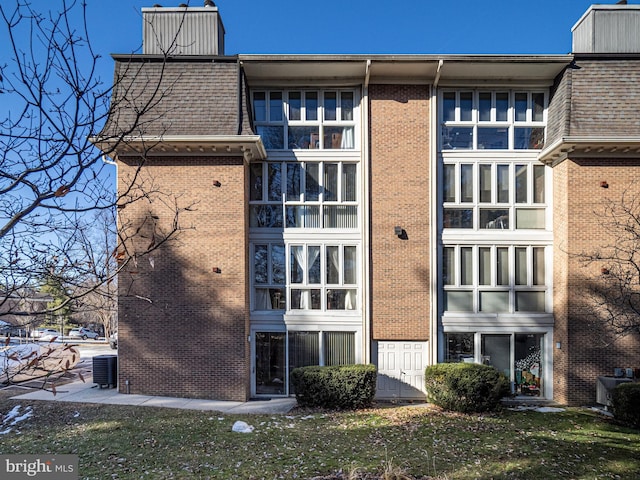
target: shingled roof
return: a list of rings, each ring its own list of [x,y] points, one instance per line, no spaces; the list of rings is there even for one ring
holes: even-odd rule
[[[151,56],[136,55],[132,56],[115,56],[114,92],[112,96],[111,113],[100,135],[109,137],[124,135],[128,136],[233,135],[253,135],[246,95],[246,87],[239,62],[236,57],[197,58],[193,57],[180,57],[166,60]]]

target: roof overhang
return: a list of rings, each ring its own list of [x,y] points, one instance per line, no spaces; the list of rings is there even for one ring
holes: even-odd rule
[[[95,137],[90,140],[110,157],[115,159],[119,156],[193,156],[236,157],[243,157],[245,161],[266,159],[267,153],[259,135],[195,135],[191,136],[176,135],[172,136],[133,136],[121,138],[105,138]]]
[[[513,82],[518,83],[551,84],[573,59],[572,55],[238,55],[250,86],[285,85],[354,84],[363,84],[367,75],[371,84],[434,84],[437,78],[441,84],[472,84],[476,85]]]
[[[558,164],[570,157],[591,158],[640,158],[640,136],[620,137],[592,137],[569,136],[567,137],[562,137],[541,151],[538,157],[540,161],[549,165],[553,166]]]

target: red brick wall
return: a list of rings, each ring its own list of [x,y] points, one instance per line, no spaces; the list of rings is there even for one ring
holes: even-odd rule
[[[568,338],[568,282],[567,278],[569,265],[568,246],[568,191],[569,193],[568,176],[569,162],[564,162],[554,168],[553,173],[554,182],[553,191],[554,218],[553,229],[554,233],[553,278],[554,289],[553,294],[553,308],[555,325],[554,330],[554,344],[553,357],[554,373],[553,377],[554,387],[554,399],[562,403],[568,403],[567,377],[566,373],[569,369],[569,360],[568,356],[571,345]],[[555,349],[556,341],[561,343],[561,349]]]
[[[554,263],[554,310],[556,326],[553,340],[562,342],[562,348],[554,351],[554,383],[556,400],[564,403],[581,405],[594,403],[597,377],[601,375],[612,375],[616,367],[640,367],[640,337],[636,335],[620,338],[615,338],[602,322],[591,322],[593,310],[588,294],[588,283],[598,282],[601,277],[601,263],[585,267],[579,258],[571,254],[590,253],[615,243],[615,237],[603,224],[602,212],[606,201],[619,202],[626,190],[640,194],[640,160],[606,159],[579,159],[567,160],[554,168]],[[600,187],[601,181],[607,181],[608,188]]]
[[[170,231],[173,222],[176,202],[179,208],[190,207],[179,214],[180,235],[147,257],[129,263],[119,278],[119,389],[125,393],[128,380],[130,393],[199,398],[210,398],[245,401],[249,393],[249,346],[247,340],[249,328],[247,278],[247,240],[245,180],[246,168],[241,158],[183,158],[158,158],[147,161],[136,182],[143,187],[133,193],[135,197],[143,190],[149,193],[148,197],[119,210],[122,219],[120,229],[131,232],[144,223],[134,241],[127,242],[128,249],[143,249],[151,243],[151,223],[156,215],[159,230]],[[136,169],[135,160],[119,162],[119,192],[123,191]],[[213,181],[220,181],[221,187],[214,187]],[[214,266],[220,268],[221,273],[213,273]]]
[[[371,224],[372,300],[372,334],[374,340],[427,340],[429,335],[429,236],[430,228],[429,177],[429,87],[421,85],[372,85],[369,90],[370,98]],[[407,238],[402,240],[393,233],[396,225],[406,230]]]

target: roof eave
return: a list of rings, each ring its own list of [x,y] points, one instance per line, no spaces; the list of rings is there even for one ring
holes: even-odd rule
[[[584,158],[586,157],[597,158],[618,158],[622,157],[635,158],[640,158],[640,136],[609,136],[605,137],[591,136],[569,136],[560,138],[545,148],[539,153],[538,158],[541,162],[554,166],[572,156]]]
[[[266,150],[259,135],[163,135],[159,136],[131,136],[120,138],[93,137],[90,141],[112,158],[120,156],[151,156],[155,157],[164,156],[204,156],[227,157],[243,157],[245,161],[260,160],[267,158]]]

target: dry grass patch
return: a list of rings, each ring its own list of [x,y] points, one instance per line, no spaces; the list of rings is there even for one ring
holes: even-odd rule
[[[630,479],[640,478],[640,432],[619,426],[607,418],[588,410],[572,409],[559,413],[516,412],[511,411],[482,415],[453,414],[427,407],[384,407],[352,412],[297,410],[290,415],[225,415],[221,413],[144,407],[78,404],[61,402],[19,402],[5,398],[0,400],[0,413],[6,413],[19,404],[23,408],[31,407],[32,415],[0,438],[0,452],[7,454],[75,453],[80,457],[80,479],[129,479],[150,478],[259,480],[263,479],[379,480],[450,479],[594,479],[607,478]],[[230,428],[239,419],[255,427],[252,433],[234,433]]]

